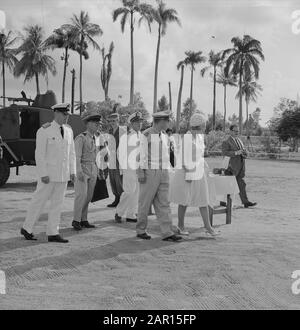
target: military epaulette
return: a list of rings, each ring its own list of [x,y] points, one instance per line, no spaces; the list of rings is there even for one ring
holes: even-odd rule
[[[51,123],[50,124],[49,122],[44,124],[41,126],[45,129],[51,126]]]

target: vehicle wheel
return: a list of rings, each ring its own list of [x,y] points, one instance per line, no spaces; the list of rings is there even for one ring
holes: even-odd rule
[[[10,173],[10,168],[8,163],[5,158],[1,159],[0,160],[0,187],[4,185],[7,181],[9,177]]]

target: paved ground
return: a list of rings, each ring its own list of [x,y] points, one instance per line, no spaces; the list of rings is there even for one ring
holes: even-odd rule
[[[259,309],[300,309],[300,295],[293,295],[291,288],[292,282],[291,273],[300,268],[300,202],[300,163],[247,160],[247,179],[250,198],[259,202],[258,208],[252,209],[234,209],[232,225],[224,225],[225,219],[223,214],[215,217],[215,223],[223,235],[215,239],[207,238],[203,231],[202,222],[196,209],[189,209],[186,222],[191,235],[181,243],[170,243],[161,241],[157,224],[154,217],[150,217],[150,229],[153,239],[149,241],[141,241],[135,238],[134,224],[114,224],[113,211],[105,207],[108,201],[99,202],[91,207],[89,220],[97,225],[97,229],[77,233],[70,229],[72,217],[73,189],[68,188],[61,227],[63,235],[71,240],[69,244],[48,244],[44,233],[47,216],[43,215],[36,228],[39,240],[35,242],[26,241],[18,234],[34,187],[34,168],[22,168],[20,177],[12,175],[7,185],[0,189],[0,267],[7,275],[7,294],[0,296],[0,309]],[[176,224],[176,207],[172,205],[173,219]],[[209,160],[211,167],[219,161]]]

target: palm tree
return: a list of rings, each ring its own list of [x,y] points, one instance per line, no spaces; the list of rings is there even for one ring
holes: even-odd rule
[[[224,67],[223,70],[217,75],[217,79],[216,82],[223,85],[224,89],[224,111],[223,128],[225,132],[226,118],[226,98],[227,86],[236,86],[236,78],[232,73],[228,73],[228,75],[225,74]]]
[[[0,35],[0,63],[2,63],[2,69],[3,91],[3,107],[5,107],[5,95],[6,97],[5,90],[5,66],[7,66],[10,72],[13,72],[14,67],[18,61],[15,55],[16,55],[16,50],[10,47],[12,47],[13,46],[17,39],[16,37],[12,38],[12,31],[9,31],[6,36],[4,33]]]
[[[195,66],[198,64],[203,63],[207,60],[206,59],[202,54],[202,51],[195,52],[193,51],[189,51],[185,52],[186,57],[184,61],[184,62],[186,65],[190,65],[191,69],[191,73],[190,92],[190,101],[191,99],[190,106],[190,111],[189,116],[190,118],[192,114],[192,110],[193,92],[193,77],[195,69]]]
[[[259,78],[259,58],[264,60],[264,57],[260,41],[257,40],[248,35],[244,35],[242,39],[238,37],[231,38],[231,42],[233,43],[233,48],[227,49],[223,52],[223,60],[226,56],[226,65],[225,70],[226,74],[231,70],[234,75],[239,75],[239,90],[241,91],[243,82],[243,78],[244,74],[248,76],[253,69],[256,80]],[[242,93],[240,93],[239,100],[239,129],[242,133],[242,127],[243,121],[242,114]]]
[[[184,72],[184,68],[186,64],[184,60],[182,61],[181,61],[177,64],[177,68],[178,70],[180,69],[181,71],[180,82],[178,95],[177,106],[176,123],[176,131],[178,134],[179,130],[179,123],[181,115],[181,106],[182,92],[183,84]]]
[[[245,97],[246,107],[246,120],[247,136],[249,136],[249,124],[248,126],[249,114],[248,109],[250,101],[255,102],[257,101],[257,97],[260,95],[260,91],[262,91],[262,86],[256,82],[255,76],[254,73],[250,73],[249,75],[245,75],[243,80],[243,84],[241,90],[239,90],[236,96],[236,98]]]
[[[131,69],[130,92],[130,104],[133,104],[134,100],[134,44],[133,39],[135,20],[135,14],[139,14],[139,25],[144,19],[148,23],[149,29],[151,32],[150,24],[152,21],[151,6],[145,3],[142,3],[138,0],[122,0],[123,7],[118,8],[113,11],[113,19],[114,23],[121,15],[120,25],[121,23],[121,30],[123,34],[124,32],[126,23],[129,19],[130,25],[130,41],[131,63]]]
[[[157,106],[157,86],[158,72],[158,68],[160,48],[161,37],[163,37],[166,33],[168,23],[176,22],[180,27],[182,25],[181,24],[176,10],[172,8],[166,8],[166,4],[161,0],[157,0],[158,6],[157,8],[152,10],[152,14],[153,18],[158,24],[158,38],[156,54],[155,70],[154,85],[153,113],[154,112],[156,112]]]
[[[45,44],[48,48],[54,49],[58,48],[60,49],[64,49],[64,53],[61,59],[64,60],[63,83],[62,81],[62,102],[66,101],[65,100],[65,88],[66,72],[68,64],[69,54],[69,50],[71,50],[79,52],[79,40],[74,39],[74,37],[71,31],[62,27],[59,28],[54,30],[52,35],[46,39]],[[88,57],[86,50],[85,50],[83,54],[84,58],[87,59]],[[87,48],[87,44],[85,42],[85,49]]]
[[[82,59],[86,50],[85,43],[90,44],[95,48],[93,49],[101,50],[98,44],[93,37],[100,36],[104,33],[98,24],[90,23],[90,18],[88,12],[81,11],[79,16],[74,14],[71,20],[72,24],[64,24],[61,28],[68,30],[72,34],[72,39],[79,40],[79,46],[78,50],[80,58],[80,103],[82,103]]]
[[[209,69],[213,68],[213,108],[212,125],[212,129],[215,130],[216,118],[216,82],[217,72],[217,68],[221,66],[222,60],[222,56],[221,52],[215,53],[212,49],[209,54],[208,61],[209,65],[205,67],[201,70],[201,73],[202,77],[205,75],[206,71],[211,70]]]
[[[105,52],[105,48],[103,47],[101,51],[102,53],[102,59],[101,78],[101,82],[104,92],[105,96],[105,100],[108,100],[108,94],[109,82],[111,77],[112,71],[112,66],[111,61],[112,55],[114,48],[114,44],[115,43],[111,42],[108,53],[106,55]]]
[[[22,75],[25,75],[24,83],[30,80],[35,76],[36,84],[37,94],[40,95],[39,79],[39,75],[44,76],[48,84],[48,70],[54,75],[56,74],[55,62],[53,58],[46,54],[47,48],[48,48],[43,40],[43,31],[42,27],[38,25],[33,26],[29,26],[24,28],[25,32],[25,36],[22,36],[23,43],[16,51],[17,53],[22,55],[22,57],[15,66],[14,70],[14,74],[17,78]]]

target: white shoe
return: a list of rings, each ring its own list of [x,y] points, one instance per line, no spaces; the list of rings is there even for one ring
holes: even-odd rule
[[[220,236],[221,233],[219,232],[214,232],[216,231],[210,232],[206,230],[205,233],[210,236],[213,237]]]
[[[177,225],[176,227],[173,228],[173,231],[180,235],[187,236],[189,235],[189,232],[185,230],[180,229]]]

